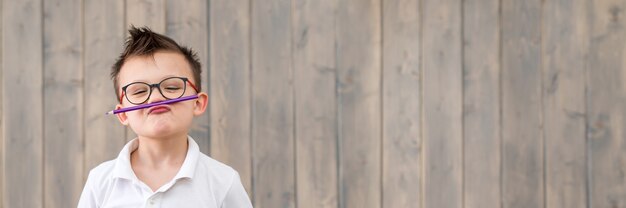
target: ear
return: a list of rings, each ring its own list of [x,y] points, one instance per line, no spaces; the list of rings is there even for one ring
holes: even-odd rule
[[[195,100],[194,105],[194,112],[193,112],[195,116],[198,116],[204,113],[206,110],[208,103],[208,96],[206,93],[202,92],[201,92],[199,93],[198,94],[198,99]]]
[[[117,117],[121,124],[125,125],[123,126],[128,126],[128,122],[127,118],[128,118],[125,112],[124,113],[120,113],[116,114]],[[121,104],[117,104],[116,106],[116,110],[119,109],[121,109],[123,106]]]

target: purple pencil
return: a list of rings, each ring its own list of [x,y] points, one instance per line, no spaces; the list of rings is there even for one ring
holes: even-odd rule
[[[169,104],[184,101],[190,100],[199,98],[198,97],[198,95],[190,95],[192,96],[187,96],[174,99],[166,100],[159,102],[152,103],[139,105],[131,107],[114,110],[108,112],[104,115],[116,114],[131,111],[147,108],[159,105]]]

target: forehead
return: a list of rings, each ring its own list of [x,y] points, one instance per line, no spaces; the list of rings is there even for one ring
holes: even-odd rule
[[[180,77],[186,77],[192,80],[192,72],[189,64],[183,55],[175,52],[160,51],[153,54],[154,55],[138,56],[131,57],[126,60],[121,68],[118,79],[121,87],[131,82],[140,81],[151,83],[156,83],[167,77],[177,76]]]

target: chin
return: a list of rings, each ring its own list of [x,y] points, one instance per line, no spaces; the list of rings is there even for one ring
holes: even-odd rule
[[[167,137],[176,134],[176,126],[168,122],[157,122],[155,123],[146,125],[146,131],[144,131],[144,135],[155,138],[160,137]]]
[[[164,137],[172,135],[176,133],[174,128],[170,126],[155,126],[150,130],[150,134],[154,135],[154,137]]]

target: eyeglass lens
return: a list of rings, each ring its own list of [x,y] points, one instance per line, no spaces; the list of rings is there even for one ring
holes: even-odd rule
[[[177,77],[172,77],[164,80],[157,84],[158,90],[164,98],[169,99],[173,99],[181,97],[185,91],[185,80],[181,78]],[[152,86],[146,83],[138,82],[130,84],[126,88],[125,93],[128,101],[134,104],[142,104],[148,100],[152,93]]]

